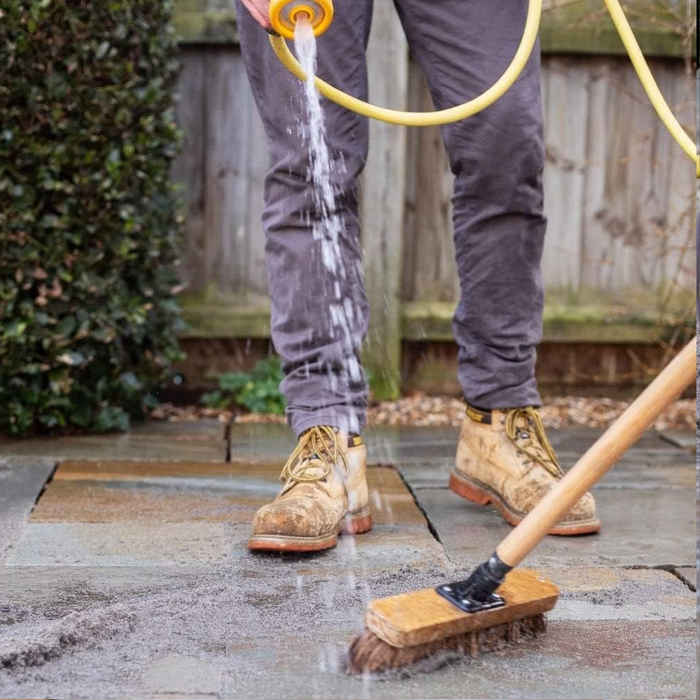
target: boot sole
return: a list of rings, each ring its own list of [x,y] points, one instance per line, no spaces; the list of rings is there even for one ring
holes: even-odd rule
[[[315,552],[336,547],[339,535],[352,535],[365,533],[372,529],[372,517],[368,507],[359,511],[346,515],[336,528],[335,533],[313,537],[305,537],[281,535],[253,535],[248,542],[248,550],[255,551],[300,552]]]
[[[503,518],[512,526],[517,526],[527,515],[514,510],[489,486],[454,471],[450,474],[449,486],[452,491],[461,497],[480,506],[486,506],[491,502]],[[557,524],[548,531],[548,535],[571,536],[598,533],[602,526],[598,517],[584,521],[576,522],[569,524]]]

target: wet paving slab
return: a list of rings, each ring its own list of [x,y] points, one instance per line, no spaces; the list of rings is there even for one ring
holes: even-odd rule
[[[37,438],[29,440],[0,440],[0,455],[9,458],[19,456],[30,456],[47,457],[56,460],[106,460],[166,460],[225,462],[228,448],[223,425],[211,425],[208,421],[205,426],[195,430],[192,424],[184,424],[188,428],[175,430],[171,433],[153,433],[146,426],[126,434],[91,435],[50,438]]]
[[[561,594],[556,607],[548,616],[550,620],[626,620],[630,621],[653,620],[665,620],[694,621],[696,617],[696,600],[693,591],[672,572],[658,569],[632,569],[605,567],[558,566],[554,567],[537,567],[538,571],[551,580],[560,588]]]
[[[253,510],[277,494],[279,473],[292,443],[286,426],[275,426],[275,433],[257,428],[246,435],[232,431],[232,464],[174,456],[170,461],[64,460],[38,502],[6,567],[0,566],[0,657],[13,644],[32,657],[38,647],[49,651],[36,667],[13,668],[0,675],[0,697],[269,698],[696,698],[695,596],[688,582],[695,577],[695,512],[688,514],[685,499],[694,493],[692,454],[653,435],[645,437],[633,459],[620,463],[596,492],[605,528],[600,536],[569,539],[549,538],[524,565],[537,567],[561,587],[561,600],[550,616],[549,631],[539,640],[478,659],[454,663],[439,671],[380,681],[346,676],[341,667],[349,640],[360,631],[367,601],[464,577],[510,529],[490,508],[475,508],[446,489],[457,432],[424,430],[386,429],[368,439],[369,448],[399,456],[398,469],[374,467],[369,470],[370,493],[376,528],[365,536],[341,537],[337,548],[317,555],[254,555],[245,546]],[[574,458],[596,437],[585,430],[558,442],[558,450]],[[629,553],[644,559],[629,569]],[[671,571],[650,568],[669,564],[679,567]],[[431,535],[426,514],[442,542]],[[207,443],[207,430],[192,439]],[[142,434],[145,445],[155,436]]]
[[[528,559],[536,565],[689,566],[695,561],[696,508],[695,491],[696,472],[692,454],[662,438],[659,434],[651,432],[644,435],[603,478],[593,489],[603,527],[600,534],[575,538],[548,537]],[[451,559],[456,562],[477,562],[486,550],[493,548],[512,530],[492,506],[479,507],[454,495],[447,486],[454,462],[453,456],[428,459],[414,456],[400,460],[395,464],[417,499]],[[569,429],[551,432],[551,441],[558,453],[564,469],[568,469],[595,441],[602,431],[590,429]],[[436,447],[436,455],[441,455],[444,447]]]
[[[188,462],[226,462],[227,448],[226,440],[220,439],[209,439],[198,436],[182,436],[178,439],[165,435],[146,435],[138,436],[128,433],[123,435],[86,435],[75,437],[48,438],[28,440],[8,440],[0,443],[0,454],[6,457],[25,456],[36,456],[49,457],[56,460],[77,459],[157,460],[178,460]]]
[[[4,562],[21,537],[31,512],[45,485],[55,468],[55,462],[49,459],[31,458],[11,461],[0,456],[0,565]]]
[[[273,499],[281,486],[278,477],[282,466],[276,462],[234,462],[230,464],[133,462],[104,461],[100,462],[70,461],[61,463],[34,510],[23,535],[7,563],[11,566],[69,565],[74,566],[152,566],[220,564],[251,556],[245,548],[255,510]],[[377,467],[368,469],[368,484],[374,522],[374,531],[358,537],[341,537],[337,549],[310,561],[307,568],[320,570],[349,567],[383,568],[408,563],[421,567],[426,562],[445,560],[443,549],[430,533],[423,515],[395,469]]]
[[[138,438],[146,436],[153,437],[161,437],[165,436],[171,439],[180,440],[187,439],[226,440],[229,430],[228,423],[217,419],[195,419],[197,420],[165,421],[149,420],[133,424],[130,430],[131,436]]]
[[[514,698],[551,699],[647,698],[660,697],[695,698],[695,632],[692,623],[677,624],[661,622],[617,623],[586,622],[582,623],[552,623],[547,633],[538,640],[472,661],[464,661],[449,665],[434,673],[413,672],[404,678],[388,681],[345,679],[338,673],[333,654],[327,650],[318,652],[320,672],[308,673],[302,681],[295,670],[295,656],[292,649],[278,648],[265,660],[264,682],[250,670],[262,661],[254,656],[250,661],[244,651],[240,671],[223,673],[223,697],[232,698],[254,697],[276,699],[283,692],[289,697],[327,698]]]
[[[43,665],[0,674],[0,697],[90,697],[369,698],[616,698],[691,697],[695,686],[693,594],[669,572],[563,567],[542,571],[560,585],[563,594],[543,638],[472,661],[460,661],[432,673],[412,672],[409,677],[384,680],[350,678],[341,670],[348,643],[362,628],[362,614],[369,599],[441,583],[450,566],[434,566],[422,572],[398,565],[388,572],[358,568],[351,574],[334,570],[300,575],[309,560],[255,557],[224,567],[11,567],[0,569],[0,631],[8,628],[8,615],[31,642],[38,628],[61,624],[78,642],[64,648],[65,641],[44,634],[55,646],[55,657]],[[91,621],[109,622],[115,630],[111,636],[90,638]],[[661,604],[668,606],[668,619],[656,619]],[[644,596],[652,601],[650,611],[639,607]],[[128,627],[118,624],[128,614]]]
[[[112,522],[139,523],[198,522],[250,523],[257,509],[274,498],[281,488],[279,477],[281,466],[278,462],[251,462],[238,460],[227,464],[176,462],[67,461],[60,464],[51,482],[31,515],[31,522],[107,523]],[[368,469],[368,487],[374,522],[378,525],[410,524],[425,528],[427,522],[397,472],[390,468],[377,467]]]
[[[593,489],[626,489],[645,490],[661,488],[676,489],[693,489],[695,485],[695,469],[691,460],[659,463],[629,460],[617,462]],[[413,489],[430,488],[448,488],[449,477],[454,467],[454,458],[447,460],[429,462],[419,461],[399,464],[398,470]],[[562,462],[563,469],[567,471],[575,462],[575,457],[566,463]]]
[[[660,434],[662,438],[676,446],[694,453],[697,451],[697,437],[694,431],[664,430]]]
[[[636,490],[632,489],[597,489],[595,493],[598,512],[602,525],[601,533],[576,537],[547,537],[528,558],[526,562],[538,565],[667,566],[692,565],[695,559],[696,517],[694,491],[687,489]],[[482,558],[485,551],[492,551],[512,529],[491,505],[485,507],[477,506],[460,498],[447,489],[425,488],[416,491],[418,498],[448,555],[453,561],[474,562]]]
[[[371,426],[363,434],[368,453],[369,464],[394,464],[400,457],[418,458],[422,455],[429,457],[438,455],[443,457],[454,453],[459,430],[451,427],[439,428],[384,426]],[[285,460],[297,444],[293,434],[287,425],[271,424],[233,424],[230,433],[230,450],[234,457],[252,459],[258,458],[262,455]]]
[[[459,428],[441,427],[370,426],[363,435],[367,446],[369,463],[401,465],[417,462],[432,463],[446,462],[454,459],[459,432]],[[230,446],[232,455],[250,459],[262,454],[286,458],[295,445],[294,438],[288,426],[276,424],[233,424],[230,433]],[[671,463],[687,457],[689,444],[694,443],[695,437],[693,431],[675,431],[673,441],[665,439],[671,434],[649,431],[620,459],[620,464],[629,462],[634,464]],[[587,450],[604,431],[595,428],[573,427],[548,431],[548,435],[563,464],[571,464]]]

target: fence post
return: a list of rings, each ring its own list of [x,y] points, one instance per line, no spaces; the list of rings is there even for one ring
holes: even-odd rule
[[[370,151],[364,179],[362,204],[364,263],[366,286],[371,307],[369,332],[364,354],[364,363],[370,375],[372,389],[377,400],[398,398],[400,391],[401,347],[401,274],[403,262],[402,250],[405,200],[406,128],[370,120]],[[408,54],[406,41],[393,4],[383,2],[374,4],[373,27],[367,56],[369,75],[370,100],[398,109],[406,109],[408,85]]]

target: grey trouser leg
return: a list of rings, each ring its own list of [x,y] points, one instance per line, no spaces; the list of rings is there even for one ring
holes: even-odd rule
[[[462,294],[452,323],[459,350],[459,378],[465,397],[475,405],[490,409],[540,404],[535,378],[536,347],[542,334],[543,288],[540,266],[546,223],[543,213],[542,173],[544,161],[539,44],[527,67],[511,89],[493,105],[469,119],[443,127],[442,132],[455,180],[454,198],[454,241]],[[507,67],[519,44],[526,17],[527,0],[395,0],[413,54],[427,78],[437,108],[459,105],[490,87]]]
[[[331,153],[345,165],[333,174],[333,187],[338,194],[338,214],[342,220],[341,248],[346,275],[338,278],[340,298],[349,301],[353,311],[349,329],[350,344],[343,333],[333,331],[329,308],[338,296],[333,286],[337,280],[326,271],[320,256],[320,243],[313,238],[312,224],[319,216],[307,177],[309,167],[308,148],[298,132],[306,110],[302,84],[281,65],[271,49],[266,32],[254,22],[246,9],[237,1],[241,47],[252,89],[268,136],[271,164],[265,180],[265,203],[263,227],[266,238],[266,258],[272,306],[272,341],[282,360],[285,377],[281,388],[288,402],[287,419],[297,435],[314,425],[331,425],[348,432],[359,433],[364,425],[367,402],[367,382],[361,369],[353,375],[348,369],[353,358],[359,363],[358,349],[367,332],[369,310],[361,270],[360,227],[356,181],[366,162],[368,143],[368,120],[323,99],[328,142]],[[367,100],[365,52],[371,18],[372,0],[339,0],[336,4],[336,16],[330,29],[318,41],[318,73],[343,91]]]

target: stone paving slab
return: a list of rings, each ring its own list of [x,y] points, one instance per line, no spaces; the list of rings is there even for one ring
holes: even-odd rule
[[[561,594],[556,607],[548,616],[550,620],[681,620],[692,621],[696,619],[696,602],[694,593],[671,572],[657,569],[631,569],[604,567],[588,567],[570,566],[566,567],[538,567],[538,571],[554,582],[560,588]]]
[[[227,425],[217,420],[205,420],[173,422],[161,421],[147,421],[134,424],[128,434],[110,434],[16,440],[0,439],[0,455],[14,460],[18,458],[39,457],[55,460],[66,459],[86,459],[95,460],[104,459],[135,460],[164,459],[191,461],[195,460],[221,462],[225,461],[227,449]]]
[[[37,438],[29,440],[5,440],[0,442],[0,454],[7,457],[24,456],[35,456],[48,457],[57,461],[64,460],[165,460],[225,462],[227,453],[227,443],[222,439],[204,439],[200,436],[182,435],[178,438],[166,435],[136,435],[129,433],[125,434],[96,435],[50,438]]]
[[[364,433],[365,442],[370,442],[396,444],[404,444],[439,443],[453,441],[459,435],[459,428],[444,426],[437,427],[375,425],[367,427]],[[247,446],[249,444],[258,444],[262,441],[269,440],[273,442],[280,442],[285,441],[294,445],[295,441],[291,428],[284,424],[244,423],[232,423],[230,430],[231,445]]]
[[[391,426],[377,426],[369,428],[365,434],[369,464],[392,465],[403,470],[413,465],[438,466],[451,465],[454,461],[458,435],[458,430],[443,427],[433,439],[429,439],[431,429],[415,429],[415,435],[401,433]],[[271,457],[284,461],[296,444],[287,427],[277,425],[271,426],[233,425],[230,447],[232,457],[242,459],[259,459],[264,456]],[[676,465],[688,460],[688,452],[663,440],[657,433],[645,434],[639,442],[622,457],[614,468],[617,472],[624,465],[635,469],[645,465]],[[550,431],[550,437],[564,467],[570,467],[595,441],[601,434],[602,430],[573,428],[559,431]]]
[[[368,600],[463,577],[510,530],[490,508],[479,509],[446,490],[440,469],[450,467],[456,438],[447,431],[438,433],[402,429],[380,430],[369,443],[401,457],[401,472],[436,527],[453,561],[448,560],[398,473],[385,467],[368,470],[376,528],[365,536],[341,537],[337,548],[317,555],[254,555],[245,548],[250,524],[221,515],[237,504],[242,512],[274,497],[279,488],[278,474],[293,442],[285,425],[272,435],[258,426],[248,433],[250,452],[240,431],[233,439],[235,464],[189,463],[177,456],[172,463],[63,462],[6,567],[0,567],[0,643],[9,635],[26,644],[58,621],[68,631],[49,652],[55,657],[43,665],[0,674],[0,697],[150,698],[201,697],[250,698],[696,698],[695,596],[685,582],[668,571],[611,567],[631,555],[657,564],[689,565],[676,570],[684,577],[695,571],[695,514],[689,453],[651,437],[637,451],[648,461],[642,472],[633,461],[621,463],[597,493],[605,528],[600,538],[548,539],[526,565],[537,566],[561,587],[562,595],[544,638],[473,662],[461,662],[435,672],[382,682],[345,677],[340,668],[349,639],[362,629],[362,616]],[[78,624],[127,614],[134,619],[128,631],[93,639]],[[575,457],[590,434],[559,443]],[[676,551],[686,558],[668,561]],[[155,436],[142,434],[145,445]]]
[[[368,444],[368,461],[372,464],[391,464],[400,469],[416,466],[450,465],[454,463],[457,441],[451,441],[432,445],[428,444],[410,446],[400,445],[386,445],[377,449]],[[617,470],[624,465],[632,469],[647,465],[660,466],[692,463],[692,457],[688,452],[667,443],[664,447],[659,449],[643,448],[633,448],[623,455],[613,468]],[[564,443],[563,447],[555,448],[562,467],[567,469],[574,465],[590,445],[580,446]]]
[[[191,586],[209,578],[216,579],[219,569],[199,565],[156,567],[142,566],[12,566],[0,568],[0,604],[33,607],[47,611],[53,616],[95,604],[113,604],[124,598],[170,587]],[[540,567],[536,570],[557,584],[561,592],[557,606],[549,615],[550,620],[695,620],[695,595],[684,583],[671,573],[663,570],[573,566],[569,567]],[[353,570],[353,585],[358,585],[369,573],[375,574],[378,568],[369,566],[363,551],[352,560],[341,541],[340,554],[350,566],[335,568],[338,557],[278,556],[245,555],[233,563],[238,578],[250,581],[277,576],[279,591],[291,583],[298,594],[311,580],[324,581],[332,586],[334,580],[341,589],[348,584],[348,572]],[[432,561],[432,586],[460,575],[446,562],[441,565]],[[406,574],[406,561],[396,563],[396,591],[405,589],[401,578],[411,579]],[[322,559],[336,559],[332,566]],[[367,539],[356,537],[356,545]]]
[[[251,526],[226,523],[110,523],[30,523],[7,562],[7,566],[69,566],[140,567],[220,565],[253,557],[274,561],[281,557],[277,554],[250,554],[246,546]],[[442,548],[421,525],[379,526],[370,532],[356,537],[341,536],[335,549],[302,559],[303,565],[299,568],[305,576],[329,570],[345,571],[356,567],[367,570],[407,566],[423,568],[429,564],[446,561]]]
[[[279,464],[267,462],[236,462],[229,464],[206,464],[178,462],[69,462],[60,464],[51,483],[32,514],[32,522],[106,523],[111,522],[154,523],[203,521],[249,524],[258,508],[273,499],[280,489]],[[368,472],[368,487],[375,525],[411,524],[426,527],[426,521],[396,471],[388,468],[370,468]]]
[[[256,489],[254,484],[237,484],[235,471],[230,464],[178,462],[78,462],[68,461],[60,464],[52,481],[32,514],[32,522],[58,522],[89,523],[124,522],[145,523],[194,522],[198,521],[213,522],[249,523],[254,513],[266,496],[265,489]]]
[[[156,566],[220,564],[250,555],[245,547],[256,508],[272,500],[279,490],[279,464],[266,462],[238,462],[230,464],[135,462],[68,462],[62,463],[34,511],[31,521],[8,563],[13,566],[77,565],[86,566]],[[310,572],[358,564],[369,569],[410,564],[421,568],[426,562],[445,561],[443,549],[428,532],[426,520],[395,470],[380,467],[368,469],[368,483],[375,530],[358,538],[342,537],[336,550],[310,560],[304,568]]]
[[[32,509],[46,482],[55,468],[55,464],[52,460],[40,459],[19,460],[16,462],[0,457],[0,565],[4,562],[20,538]]]
[[[638,622],[604,623],[597,622],[577,623],[553,623],[542,639],[500,653],[446,667],[435,673],[419,673],[393,682],[376,682],[345,678],[336,671],[336,659],[329,649],[317,652],[320,671],[299,673],[295,645],[275,648],[273,653],[262,659],[249,651],[240,650],[240,670],[223,674],[224,690],[221,697],[274,699],[279,697],[318,698],[374,698],[378,700],[398,698],[491,698],[550,699],[652,698],[659,697],[696,698],[695,631],[693,623]],[[254,668],[261,666],[265,669],[256,677]],[[313,652],[318,646],[315,642],[308,651]]]
[[[691,697],[695,686],[695,631],[691,604],[683,603],[692,615],[684,619],[656,621],[634,608],[634,598],[650,597],[652,606],[658,605],[660,596],[692,601],[692,594],[667,572],[556,568],[545,570],[563,588],[562,600],[550,617],[549,631],[540,639],[475,661],[463,661],[434,672],[388,681],[348,678],[340,670],[347,643],[362,628],[362,615],[368,599],[439,583],[446,572],[439,566],[420,574],[398,564],[384,574],[364,568],[359,560],[353,572],[329,570],[311,575],[303,572],[309,557],[275,558],[250,556],[223,568],[88,568],[24,567],[0,569],[0,606],[20,625],[29,617],[50,621],[83,609],[88,616],[124,606],[135,616],[131,632],[94,644],[87,640],[42,666],[0,676],[0,697],[207,697],[254,698],[618,698]]]
[[[244,539],[243,533],[236,533],[236,526],[226,523],[169,523],[157,524],[121,522],[117,523],[33,523],[28,524],[21,539],[7,561],[7,566],[155,566],[213,564],[222,564],[234,558],[241,550],[234,545]]]
[[[426,456],[438,458],[453,458],[460,429],[451,427],[369,426],[364,435],[370,461],[397,461],[417,459]],[[296,442],[287,425],[269,424],[232,424],[230,432],[230,444],[233,453],[239,452],[244,457],[262,453],[272,456],[270,451],[283,457]],[[573,427],[548,431],[548,435],[555,449],[580,455],[593,444],[603,431],[595,428]],[[659,433],[650,430],[642,436],[631,450],[637,455],[645,454],[648,459],[665,460],[675,445],[663,439]],[[684,433],[686,441],[689,436]]]
[[[225,422],[214,419],[199,419],[190,421],[172,421],[150,420],[134,424],[129,431],[132,437],[138,438],[145,437],[164,436],[175,439],[183,439],[225,440],[228,430]]]
[[[604,431],[600,428],[576,427],[568,427],[560,429],[548,431],[548,436],[552,444],[556,449],[569,448],[581,453],[591,446]],[[670,447],[657,431],[649,430],[642,435],[632,448],[636,450],[663,451]]]
[[[697,437],[694,431],[666,430],[660,433],[661,437],[672,444],[683,449],[688,450],[694,453],[697,448]]]
[[[657,463],[647,464],[628,461],[616,463],[593,489],[624,489],[647,490],[660,488],[673,489],[693,489],[695,485],[696,473],[691,459],[683,463]],[[443,461],[428,462],[422,461],[403,463],[397,468],[413,489],[432,488],[448,488],[449,477],[454,465],[454,459]],[[564,465],[565,472],[573,464]]]
[[[597,507],[603,526],[600,534],[577,537],[547,537],[526,561],[535,565],[595,565],[654,566],[691,564],[695,559],[696,518],[695,513],[695,495],[692,490],[666,489],[646,490],[624,489],[598,489],[596,493]],[[451,559],[459,563],[480,561],[485,552],[490,552],[511,530],[492,506],[480,507],[460,498],[447,489],[424,488],[416,491],[421,504]]]

